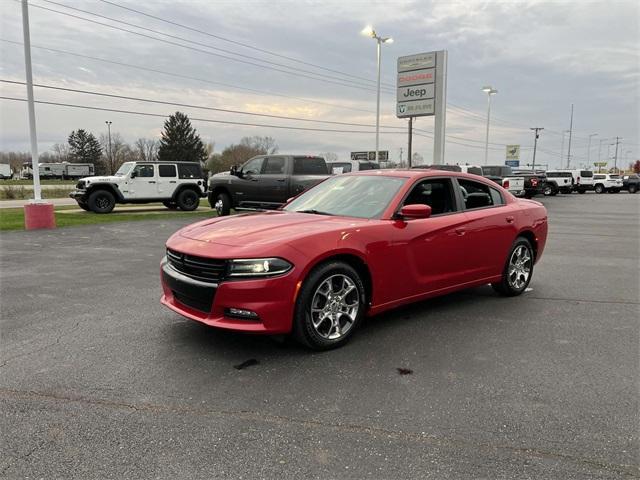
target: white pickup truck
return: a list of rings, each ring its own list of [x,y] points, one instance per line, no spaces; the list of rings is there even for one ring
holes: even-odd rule
[[[502,179],[502,187],[506,189],[515,196],[520,197],[525,197],[525,190],[524,185],[525,181],[524,177],[506,177]]]

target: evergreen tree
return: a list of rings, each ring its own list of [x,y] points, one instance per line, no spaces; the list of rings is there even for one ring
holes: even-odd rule
[[[90,163],[95,164],[101,158],[102,152],[101,145],[94,135],[82,129],[76,131],[72,131],[68,138],[69,150],[69,157],[71,161],[81,163]]]
[[[207,158],[207,154],[204,145],[196,131],[192,126],[190,121],[186,115],[180,112],[177,112],[165,121],[158,151],[158,159],[161,161],[181,161],[204,162]]]

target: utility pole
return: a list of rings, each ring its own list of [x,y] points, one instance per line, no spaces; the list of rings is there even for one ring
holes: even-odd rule
[[[568,169],[570,165],[570,156],[571,148],[572,132],[573,116],[574,106],[575,105],[571,104],[571,115],[570,119],[569,140],[568,145],[567,160],[567,164],[566,168]]]
[[[401,146],[399,150],[400,154],[399,159],[400,166],[402,169],[403,165],[403,159],[402,157],[403,153],[403,149]]]
[[[529,128],[535,132],[534,141],[534,145],[533,158],[532,162],[533,164],[532,169],[535,174],[535,161],[536,157],[537,141],[539,137],[539,131],[543,130],[545,128],[541,127],[533,127]]]
[[[111,144],[111,140],[110,127],[112,123],[111,121],[105,121],[108,127],[108,148],[109,168],[110,174],[111,174],[115,173],[111,171],[113,166],[112,151]]]
[[[412,136],[413,118],[415,117],[409,117],[408,130],[408,154],[407,159],[408,157],[408,168],[411,168],[412,160]]]
[[[621,140],[623,138],[616,136],[615,150],[614,165],[614,170],[617,171],[617,166],[618,150],[619,140]]]
[[[599,135],[596,133],[592,134],[590,134],[588,135],[588,139],[587,158],[587,165],[589,165],[590,161],[590,153],[591,137]]]
[[[560,156],[560,167],[562,167],[564,152],[564,146],[565,138],[565,134],[568,133],[568,130],[563,130],[562,134],[562,138]]]

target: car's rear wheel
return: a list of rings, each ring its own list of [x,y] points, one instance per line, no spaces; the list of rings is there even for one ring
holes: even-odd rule
[[[230,214],[231,206],[231,199],[227,193],[221,192],[215,198],[214,204],[212,205],[215,209],[219,217],[220,216],[226,216]]]
[[[543,193],[546,196],[551,196],[553,192],[552,186],[548,185],[546,186],[545,187]]]
[[[297,298],[293,328],[294,335],[298,341],[311,348],[318,350],[325,350],[341,346],[350,338],[364,316],[366,301],[364,285],[359,275],[354,268],[343,262],[335,261],[323,264],[317,267],[312,271],[304,282]]]
[[[170,201],[164,201],[162,202],[165,207],[171,210],[174,210],[178,208],[178,206],[176,202]]]
[[[518,237],[514,243],[509,253],[503,273],[501,282],[492,283],[492,287],[499,293],[506,296],[517,296],[524,292],[531,280],[533,272],[534,260],[534,253],[530,242],[525,237]]]
[[[631,195],[632,194],[636,193],[637,189],[636,185],[631,185],[628,187],[628,191]]]
[[[106,190],[96,190],[90,194],[89,198],[87,203],[90,210],[96,213],[104,214],[112,211],[115,206],[115,198],[112,193]]]
[[[177,199],[177,205],[181,210],[186,211],[192,211],[198,208],[199,204],[199,196],[194,190],[190,189],[184,189],[178,194]]]

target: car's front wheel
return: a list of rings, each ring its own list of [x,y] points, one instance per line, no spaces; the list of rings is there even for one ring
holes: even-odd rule
[[[365,289],[362,280],[356,270],[344,262],[335,261],[323,264],[317,267],[312,271],[304,282],[297,298],[294,320],[293,331],[295,338],[306,346],[318,350],[326,350],[343,345],[352,335],[364,315],[366,302]]]
[[[90,210],[96,213],[102,214],[111,212],[115,206],[115,198],[112,193],[106,190],[96,190],[90,194],[89,198],[87,203]]]
[[[600,194],[604,193],[606,191],[603,185],[599,184],[594,187],[595,193]]]
[[[226,216],[230,214],[231,206],[231,200],[228,194],[221,192],[215,198],[214,204],[212,205],[215,209],[219,217],[220,216]]]
[[[530,242],[525,237],[518,237],[514,243],[509,253],[500,282],[494,283],[491,286],[499,293],[506,296],[517,296],[524,292],[531,280],[533,272],[534,260],[534,253]]]
[[[181,210],[186,211],[192,211],[197,209],[199,205],[199,196],[194,190],[190,189],[184,189],[178,194],[177,199],[177,205]]]

